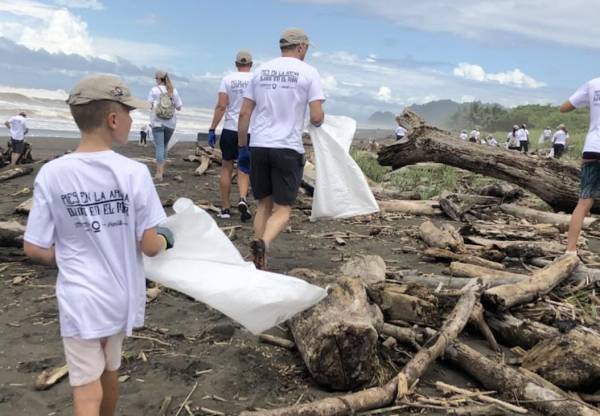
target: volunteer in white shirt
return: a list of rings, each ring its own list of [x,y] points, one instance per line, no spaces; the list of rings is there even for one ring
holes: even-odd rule
[[[151,89],[148,95],[148,101],[151,105],[151,114],[150,121],[155,147],[156,169],[155,179],[159,181],[163,180],[164,171],[168,150],[168,144],[174,132],[176,125],[176,111],[180,111],[182,107],[182,101],[167,72],[163,71],[156,71],[155,76],[156,85]]]
[[[310,121],[314,126],[320,126],[324,119],[322,104],[325,100],[319,74],[315,68],[303,62],[310,44],[309,39],[302,29],[287,29],[282,35],[279,42],[282,56],[267,62],[257,69],[244,94],[244,100],[240,111],[238,129],[238,143],[240,147],[246,146],[251,116],[253,116],[252,139],[250,144],[251,156],[251,170],[250,177],[253,194],[258,203],[254,224],[255,238],[251,245],[255,264],[259,269],[266,267],[266,254],[271,243],[285,227],[291,214],[291,207],[296,198],[303,174],[304,154],[302,135],[307,107],[309,107]]]
[[[552,134],[552,130],[548,127],[547,127],[543,130],[542,137],[542,142],[546,142],[551,140],[553,136]]]
[[[252,217],[246,200],[249,188],[250,158],[248,147],[238,148],[238,120],[244,92],[253,75],[251,71],[252,65],[252,57],[250,52],[244,50],[237,53],[235,64],[238,71],[227,75],[221,80],[218,96],[218,101],[214,111],[212,123],[209,130],[208,141],[209,145],[214,148],[216,141],[215,129],[221,121],[225,117],[219,143],[223,160],[219,184],[221,196],[222,206],[219,217],[226,219],[231,218],[230,201],[231,184],[235,161],[237,161],[238,169],[237,181],[239,192],[239,198],[238,209],[241,221],[245,222]]]
[[[464,140],[462,141],[467,141],[468,139],[468,135],[466,130],[462,130],[460,134],[459,135],[459,139]]]
[[[557,129],[552,138],[554,155],[555,158],[560,158],[566,147],[567,143],[568,135],[567,130],[564,124],[560,124]]]
[[[528,151],[529,137],[529,132],[527,128],[526,124],[522,124],[520,129],[517,132],[517,136],[519,140],[520,144],[520,150],[525,153],[529,152]]]
[[[22,112],[17,115],[10,118],[3,124],[10,130],[10,141],[12,150],[10,167],[15,167],[24,150],[24,137],[29,131],[26,124],[26,113]]]
[[[578,238],[585,218],[589,213],[595,199],[600,199],[600,77],[583,84],[559,109],[563,113],[586,107],[590,107],[590,123],[583,150],[581,177],[581,189],[578,203],[572,215],[568,234],[567,249],[567,254],[576,254]]]
[[[395,132],[396,140],[400,140],[405,137],[406,133],[407,133],[407,129],[405,129],[402,125],[398,124],[398,126],[395,130]]]
[[[519,133],[519,129],[520,129],[518,125],[514,125],[511,132],[508,133],[507,140],[508,149],[511,150],[519,150],[520,152],[521,146],[520,148]]]
[[[479,143],[480,133],[476,128],[472,130],[469,135],[469,141],[473,143]]]

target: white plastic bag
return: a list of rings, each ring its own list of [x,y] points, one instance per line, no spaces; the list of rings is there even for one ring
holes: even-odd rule
[[[308,126],[315,154],[315,162],[316,176],[312,207],[311,220],[322,218],[344,218],[378,212],[379,208],[362,171],[349,153],[356,128],[356,121],[348,117],[327,115],[321,127]]]
[[[146,275],[149,279],[167,287],[185,294],[214,308],[238,322],[256,335],[288,319],[294,315],[316,304],[327,295],[325,290],[299,279],[283,275],[256,270],[253,263],[244,261],[241,255],[225,234],[220,229],[211,216],[195,205],[190,199],[179,198],[172,207],[177,212],[162,224],[173,232],[175,239],[174,247],[152,258],[144,257],[144,266]]]

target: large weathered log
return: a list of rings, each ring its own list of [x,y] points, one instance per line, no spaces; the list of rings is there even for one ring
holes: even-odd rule
[[[329,398],[309,403],[272,410],[256,412],[241,412],[242,416],[260,415],[269,416],[333,416],[352,415],[358,412],[383,407],[390,404],[397,396],[405,395],[409,387],[417,381],[433,361],[440,357],[446,348],[462,331],[467,323],[476,302],[480,295],[482,287],[478,282],[468,288],[459,300],[436,336],[430,339],[427,345],[423,348],[410,360],[396,377],[383,386],[372,388],[338,397]]]
[[[559,335],[558,329],[533,320],[518,318],[509,313],[500,313],[496,314],[486,313],[486,321],[490,328],[502,343],[507,346],[512,347],[518,346],[528,350],[533,347],[541,341]]]
[[[500,204],[500,209],[506,213],[513,215],[518,218],[523,218],[536,223],[559,225],[562,229],[568,228],[571,219],[571,215],[542,211],[526,207],[513,204]],[[596,218],[588,217],[584,220],[583,229],[588,228],[599,220]]]
[[[467,277],[474,278],[487,277],[491,279],[514,279],[520,281],[524,280],[528,277],[527,275],[509,272],[466,263],[458,262],[452,262],[448,269],[451,275],[459,277]]]
[[[3,182],[11,179],[14,178],[22,176],[27,175],[33,172],[33,168],[31,167],[15,167],[17,168],[13,168],[0,172],[0,182]]]
[[[23,247],[23,236],[25,231],[25,227],[16,221],[8,221],[4,222],[0,222],[0,247]]]
[[[503,392],[508,395],[514,396],[526,406],[541,411],[543,415],[554,416],[599,416],[600,414],[596,409],[580,401],[573,399],[565,392],[560,391],[559,387],[549,388],[502,363],[491,360],[465,344],[460,342],[455,342],[446,349],[445,358],[460,367],[476,379],[487,389]]]
[[[383,324],[383,319],[380,310],[374,305],[369,304],[364,285],[359,278],[342,277],[330,287],[329,295],[314,307],[290,319],[289,324],[298,349],[306,365],[316,382],[334,390],[347,390],[356,388],[371,381],[376,374],[378,367],[377,345],[378,331]]]
[[[566,248],[563,244],[552,241],[514,241],[493,240],[480,237],[470,236],[465,239],[473,243],[492,249],[496,248],[502,251],[509,257],[543,257],[551,255],[563,254]]]
[[[390,200],[388,201],[378,201],[379,208],[382,212],[393,213],[400,213],[412,215],[423,215],[428,216],[441,215],[442,211],[439,207],[438,201],[422,200],[417,201],[413,200]]]
[[[415,273],[402,273],[399,279],[399,282],[409,284],[417,284],[434,290],[438,288],[460,290],[473,281],[472,278],[455,277],[435,275],[422,275]],[[484,286],[488,288],[508,284],[516,283],[525,279],[519,278],[499,278],[487,276],[480,276],[479,278]]]
[[[523,191],[519,188],[509,184],[503,183],[495,183],[483,186],[474,191],[480,195],[490,196],[500,198],[505,202],[510,202],[523,196]]]
[[[487,309],[498,310],[505,310],[517,305],[527,303],[550,292],[555,287],[563,280],[571,275],[579,263],[579,257],[572,255],[564,255],[545,268],[537,271],[526,280],[515,284],[498,286],[485,291],[482,297],[482,302]]]
[[[446,249],[459,252],[464,251],[464,241],[458,232],[449,224],[443,224],[441,228],[437,226],[432,222],[428,220],[423,222],[419,228],[419,234],[422,240],[430,247],[442,249]]]
[[[402,320],[407,322],[431,325],[437,321],[439,316],[437,306],[433,303],[425,299],[405,293],[407,287],[395,284],[386,284],[382,293],[380,306],[387,320]]]
[[[430,248],[425,250],[420,254],[423,256],[433,258],[437,260],[457,261],[489,268],[491,269],[500,270],[506,269],[503,264],[485,259],[480,257],[468,254],[459,254],[448,250],[435,248]]]
[[[522,366],[541,376],[550,382],[562,388],[570,390],[589,390],[596,391],[600,383],[600,336],[596,333],[592,333],[579,329],[543,340],[531,349],[524,357]]]
[[[382,149],[378,156],[379,163],[384,166],[390,166],[395,169],[421,162],[433,161],[460,168],[513,183],[535,194],[557,211],[571,212],[577,204],[579,192],[579,180],[580,170],[574,166],[553,158],[545,159],[533,157],[499,147],[485,146],[475,146],[471,143],[459,140],[451,133],[428,125],[413,111],[406,109],[398,118],[399,122],[409,130],[406,138]]]

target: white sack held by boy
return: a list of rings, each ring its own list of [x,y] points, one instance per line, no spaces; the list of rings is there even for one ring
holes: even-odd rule
[[[239,252],[218,226],[211,216],[188,199],[179,198],[172,207],[177,212],[160,225],[168,227],[173,233],[177,243],[172,249],[153,258],[144,257],[144,268],[148,278],[169,288],[185,294],[218,310],[241,324],[254,334],[258,334],[290,318],[296,314],[316,304],[327,295],[325,290],[299,279],[283,275],[257,270],[251,262],[245,262]]]
[[[350,118],[342,116],[327,116],[324,123],[318,128],[312,125],[308,127],[314,149],[316,176],[312,207],[311,220],[315,220],[319,218],[330,218],[337,219],[370,214],[380,211],[378,205],[362,171],[349,153],[356,128],[356,121]]]

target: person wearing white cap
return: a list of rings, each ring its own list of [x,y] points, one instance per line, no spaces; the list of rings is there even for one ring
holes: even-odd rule
[[[250,157],[248,147],[238,147],[238,121],[240,108],[243,100],[243,93],[253,75],[250,71],[252,67],[252,57],[249,51],[243,50],[237,53],[235,64],[238,71],[227,75],[222,79],[219,89],[218,98],[208,136],[208,144],[214,148],[217,140],[215,130],[221,120],[225,117],[219,142],[223,160],[219,184],[220,188],[222,206],[219,217],[226,219],[231,217],[230,202],[231,184],[235,161],[237,161],[238,169],[238,174],[237,178],[239,193],[238,211],[242,222],[249,220],[252,216],[246,199],[248,194],[249,187]]]
[[[514,125],[511,132],[508,133],[507,140],[507,146],[509,150],[519,150],[521,149],[520,144],[518,133],[519,129],[519,125]]]
[[[39,171],[35,179],[32,207],[24,236],[24,251],[33,261],[58,267],[56,287],[60,329],[73,397],[74,416],[113,415],[118,398],[118,373],[124,336],[132,336],[132,329],[143,325],[145,301],[145,280],[142,254],[153,256],[174,245],[172,231],[159,226],[166,216],[147,167],[113,151],[111,145],[127,143],[132,121],[130,113],[135,108],[149,108],[147,102],[134,98],[119,78],[111,75],[91,75],[81,80],[72,90],[67,100],[73,118],[82,135],[76,151],[46,163]]]
[[[585,217],[589,214],[595,200],[600,199],[600,78],[596,78],[587,82],[577,89],[575,93],[565,102],[561,106],[559,110],[563,113],[586,107],[590,109],[589,128],[583,148],[581,175],[581,185],[578,203],[572,214],[567,241],[567,254],[577,254],[577,243]]]
[[[309,38],[302,29],[293,28],[285,31],[280,37],[279,44],[282,56],[267,62],[257,69],[244,94],[244,100],[240,111],[238,129],[238,143],[240,147],[246,147],[250,118],[254,116],[250,146],[251,154],[251,170],[250,177],[253,195],[258,202],[254,223],[255,240],[251,244],[253,259],[257,268],[262,269],[266,268],[266,255],[271,244],[286,226],[302,180],[304,161],[304,149],[302,139],[302,134],[308,106],[310,123],[319,127],[325,118],[322,104],[325,100],[319,74],[316,69],[304,62],[310,43]]]
[[[152,134],[155,146],[156,170],[155,179],[160,182],[163,178],[165,165],[167,157],[169,141],[174,133],[176,126],[176,111],[180,111],[182,107],[182,102],[178,92],[174,87],[170,77],[167,72],[159,70],[155,74],[155,80],[157,84],[150,91],[147,99],[151,106],[151,112],[150,123],[152,127]]]

